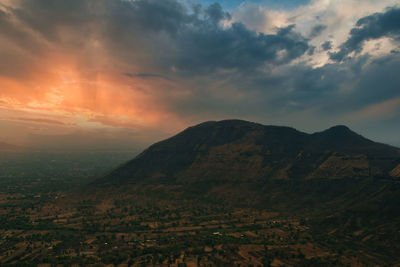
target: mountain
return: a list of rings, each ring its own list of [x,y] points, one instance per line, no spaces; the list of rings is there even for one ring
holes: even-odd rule
[[[114,231],[128,231],[134,224],[146,237],[150,235],[161,240],[172,233],[171,239],[165,244],[175,244],[178,230],[183,237],[180,244],[185,248],[192,247],[187,253],[199,256],[211,250],[212,244],[223,244],[221,255],[231,255],[224,258],[211,258],[212,265],[231,266],[235,259],[243,259],[243,247],[247,245],[252,257],[267,259],[279,258],[279,262],[263,262],[265,266],[399,266],[400,230],[400,149],[371,141],[343,126],[335,126],[324,131],[311,134],[304,133],[290,127],[270,126],[239,120],[224,120],[207,122],[191,127],[172,137],[151,146],[136,157],[89,184],[75,195],[65,199],[64,203],[75,203],[86,216],[94,216],[93,221],[107,229],[115,225]],[[298,256],[301,246],[306,246],[307,256]],[[298,240],[299,231],[307,231],[306,239]],[[255,244],[264,244],[257,253],[253,253]],[[256,242],[248,240],[250,236],[259,238]],[[237,251],[238,255],[232,257],[232,251]],[[243,261],[243,265],[248,265],[250,261]],[[248,219],[249,225],[242,224]]]
[[[101,179],[95,182],[118,185],[142,183],[190,183],[209,180],[216,181],[243,181],[261,182],[269,180],[308,180],[313,179],[376,178],[387,179],[400,177],[400,149],[371,141],[352,131],[347,126],[335,126],[324,131],[311,134],[304,133],[290,127],[270,126],[239,120],[224,120],[207,122],[191,127],[172,137],[151,146],[132,160],[120,166]]]

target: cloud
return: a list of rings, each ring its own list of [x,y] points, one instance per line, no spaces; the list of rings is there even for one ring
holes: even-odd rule
[[[239,21],[243,23],[251,29],[268,34],[275,32],[276,28],[286,27],[291,24],[296,24],[296,31],[310,38],[313,29],[318,29],[320,24],[326,27],[321,33],[308,41],[310,46],[318,47],[327,40],[332,40],[332,48],[337,49],[340,44],[345,42],[348,38],[349,31],[353,28],[358,19],[372,14],[378,12],[385,12],[385,7],[398,5],[397,0],[384,0],[380,1],[368,0],[338,0],[334,1],[318,0],[311,0],[307,4],[298,6],[292,9],[274,9],[273,5],[263,2],[262,4],[250,3],[245,3],[235,10],[232,11],[234,21]],[[314,66],[321,66],[330,62],[329,55],[322,49],[317,49],[312,53],[308,53],[301,59],[306,60]],[[388,46],[382,46],[380,50],[386,52],[397,48]],[[368,49],[362,53],[370,52]]]
[[[158,74],[146,73],[139,73],[135,74],[129,73],[124,73],[124,75],[128,77],[133,77],[150,78],[159,78],[170,81],[174,81],[173,80],[166,76]]]
[[[379,103],[391,103],[391,107],[397,103],[390,100],[400,98],[398,87],[400,80],[397,71],[400,67],[400,55],[396,54],[373,59],[367,56],[360,57],[341,63],[336,62],[315,68],[302,63],[283,65],[266,72],[256,72],[244,74],[219,76],[220,83],[216,84],[209,78],[197,84],[199,90],[194,90],[183,100],[172,101],[170,109],[192,121],[200,122],[205,119],[222,119],[236,117],[244,119],[250,119],[270,124],[289,125],[305,130],[319,130],[339,123],[351,125],[356,129],[376,124],[376,117],[381,119],[393,117],[392,109],[381,110],[377,116],[357,116],[369,107]]]
[[[136,63],[143,69],[159,70],[160,75],[182,72],[186,75],[214,71],[220,69],[256,68],[269,63],[286,63],[303,55],[308,48],[307,39],[294,31],[294,25],[284,27],[271,34],[259,34],[247,28],[244,24],[237,22],[228,27],[223,27],[222,22],[232,18],[219,4],[187,10],[185,6],[174,0],[162,1],[147,0],[129,1],[121,1],[90,0],[53,3],[46,0],[31,1],[20,0],[17,8],[10,8],[9,20],[17,20],[25,31],[37,34],[43,38],[41,42],[58,51],[67,52],[71,50],[80,52],[75,59],[90,67],[101,60],[95,59],[95,52],[102,52],[104,59],[129,64]],[[21,47],[25,47],[28,40],[33,40],[34,36],[25,35],[14,42]],[[39,49],[39,54],[48,53]]]
[[[314,38],[320,35],[327,27],[326,25],[325,25],[320,24],[316,25],[312,28],[310,33],[309,36],[310,38]]]
[[[307,51],[309,47],[306,39],[294,31],[294,25],[279,29],[275,34],[265,35],[256,33],[247,29],[242,23],[233,23],[229,28],[225,29],[215,25],[206,23],[194,28],[187,29],[179,36],[177,45],[179,53],[176,54],[174,58],[168,58],[168,62],[172,62],[175,69],[179,74],[188,75],[195,75],[215,72],[221,70],[232,70],[251,71],[267,64],[282,64],[287,63],[301,56]]]
[[[363,45],[366,41],[371,40],[378,39],[384,37],[388,37],[392,39],[399,40],[400,36],[400,8],[394,7],[388,9],[383,13],[376,13],[362,18],[358,20],[355,27],[350,32],[350,37],[344,43],[340,45],[340,49],[338,52],[329,54],[331,59],[337,61],[341,61],[351,53],[353,52],[358,53],[362,51]]]
[[[4,34],[0,38],[0,106],[8,110],[1,113],[1,117],[21,119],[18,124],[47,124],[49,135],[56,132],[58,136],[69,127],[64,136],[77,140],[81,134],[71,135],[72,129],[98,135],[118,133],[119,138],[136,138],[139,131],[143,142],[154,130],[160,136],[174,133],[189,125],[202,121],[236,117],[273,124],[287,124],[301,128],[320,130],[335,124],[351,123],[361,125],[368,122],[368,116],[356,116],[380,103],[396,103],[389,100],[399,98],[398,87],[400,81],[396,72],[400,67],[400,55],[395,47],[368,42],[388,37],[393,46],[398,45],[397,8],[383,9],[394,1],[351,0],[336,2],[315,0],[289,10],[275,10],[266,5],[247,3],[227,12],[219,4],[190,6],[174,0],[138,0],[134,1],[80,0],[61,1],[41,0],[19,0],[0,7],[0,29]],[[359,53],[357,57],[348,56],[368,46],[380,50],[382,54]],[[338,50],[346,60],[330,60],[328,53]],[[60,117],[54,120],[62,124],[51,123],[50,113]],[[13,122],[1,121],[9,127]]]
[[[400,114],[400,97],[396,97],[398,98],[395,98],[383,101],[384,102],[375,103],[362,109],[358,112],[353,115],[356,119],[386,119],[394,117],[398,117]]]
[[[280,9],[272,9],[267,6],[262,5],[246,1],[241,4],[238,8],[232,11],[232,20],[235,22],[240,22],[246,25],[250,29],[257,32],[261,32],[266,34],[270,34],[275,32],[277,28],[282,28],[294,23],[289,21],[291,14]]]
[[[332,49],[332,41],[328,41],[324,42],[321,46],[324,51],[328,51],[328,50]]]
[[[66,123],[59,121],[49,119],[37,118],[21,118],[23,117],[14,118],[10,117],[12,118],[0,118],[0,120],[14,121],[19,122],[23,122],[37,124],[45,124],[62,125],[66,125]]]
[[[217,3],[206,7],[198,6],[190,10],[179,2],[172,0],[163,1],[147,0],[129,1],[77,0],[54,2],[46,0],[29,1],[21,0],[13,2],[13,6],[1,9],[0,26],[8,35],[6,40],[0,39],[1,53],[5,55],[0,63],[0,82],[3,89],[0,93],[0,98],[7,98],[9,102],[31,108],[51,109],[65,112],[101,115],[105,112],[115,116],[142,117],[142,123],[159,123],[163,115],[158,119],[153,119],[161,114],[169,114],[162,99],[168,96],[163,92],[168,91],[170,95],[186,94],[190,77],[214,74],[222,72],[249,72],[271,65],[286,64],[302,56],[309,49],[308,40],[296,31],[294,25],[283,27],[270,34],[256,33],[238,21],[227,27],[224,23],[231,18]],[[161,83],[161,80],[179,81],[176,85]],[[131,80],[120,79],[117,73],[125,73]],[[146,116],[150,112],[157,115]]]
[[[221,21],[225,19],[230,19],[231,17],[231,16],[228,12],[224,12],[220,4],[219,3],[215,3],[213,4],[212,4],[205,9],[205,14],[211,22],[217,24]]]

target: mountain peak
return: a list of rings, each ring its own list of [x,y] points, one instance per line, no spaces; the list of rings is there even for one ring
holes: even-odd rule
[[[333,126],[323,131],[314,133],[313,135],[319,136],[323,136],[333,138],[355,138],[367,140],[367,139],[353,131],[348,127],[344,125],[335,125],[337,126]]]
[[[326,130],[325,131],[325,132],[340,133],[349,133],[353,132],[350,128],[344,125],[338,125],[334,126]]]
[[[307,134],[290,127],[276,126],[269,126],[241,120],[223,120],[221,121],[209,121],[190,127],[174,136],[151,146],[134,159],[114,170],[103,180],[120,184],[143,181],[147,182],[164,183],[197,181],[206,179],[217,180],[247,180],[260,181],[266,179],[280,179],[316,177],[321,178],[340,177],[368,177],[370,165],[381,173],[386,174],[394,168],[394,161],[399,160],[399,152],[395,148],[371,141],[352,131],[348,127],[341,125],[332,127],[324,131],[312,134]],[[377,158],[383,155],[389,159],[384,162],[369,162],[368,158]]]
[[[203,122],[199,124],[193,126],[188,128],[208,127],[212,126],[223,127],[230,127],[249,126],[254,126],[259,125],[257,126],[262,126],[262,125],[257,123],[243,120],[237,119],[225,119],[227,120],[213,121],[209,121]]]

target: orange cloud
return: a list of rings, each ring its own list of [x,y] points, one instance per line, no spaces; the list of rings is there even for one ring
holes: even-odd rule
[[[14,121],[18,122],[22,122],[38,124],[47,124],[62,125],[66,125],[64,122],[60,121],[53,120],[40,118],[0,118],[0,120]]]
[[[159,98],[158,93],[167,87],[173,86],[173,82],[157,79],[145,79],[141,77],[128,77],[118,70],[90,70],[82,71],[73,66],[65,66],[61,63],[55,61],[51,63],[51,59],[47,59],[48,63],[42,65],[43,70],[34,70],[30,80],[18,80],[0,76],[0,107],[10,110],[32,112],[62,116],[81,125],[93,122],[103,125],[115,127],[132,127],[136,125],[149,127],[158,124],[163,124],[164,119],[169,121],[165,126],[178,125],[178,121],[173,114],[168,113]],[[30,122],[44,123],[47,119],[37,120],[30,119]],[[60,123],[66,124],[62,120]],[[43,77],[40,75],[48,75]]]
[[[41,124],[76,125],[80,127],[149,127],[160,125],[170,129],[175,128],[180,125],[179,119],[167,110],[162,102],[162,91],[168,87],[174,86],[172,81],[156,79],[140,76],[129,77],[123,73],[141,73],[144,66],[140,64],[127,64],[111,55],[104,40],[98,39],[99,30],[96,25],[85,25],[89,28],[79,30],[72,20],[65,25],[55,26],[54,33],[50,26],[42,32],[36,32],[42,25],[37,24],[35,29],[22,19],[29,19],[29,13],[19,13],[21,20],[10,11],[0,5],[0,30],[6,30],[7,36],[0,36],[0,105],[2,117],[11,120],[20,122]],[[19,117],[19,113],[33,114],[35,118],[25,115]],[[96,34],[83,34],[87,30]],[[60,118],[56,120],[48,119],[55,116]],[[17,3],[13,8],[19,8]]]

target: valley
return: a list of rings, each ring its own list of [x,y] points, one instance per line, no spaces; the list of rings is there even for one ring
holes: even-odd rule
[[[211,199],[188,200],[183,202],[167,200],[161,192],[171,188],[164,188],[160,191],[149,188],[147,192],[131,191],[132,195],[117,199],[98,202],[94,200],[81,200],[71,206],[61,201],[45,201],[41,199],[58,198],[58,194],[45,194],[32,200],[27,198],[22,194],[18,196],[1,194],[1,232],[0,251],[2,266],[13,265],[35,266],[39,264],[71,266],[75,264],[86,265],[107,264],[141,266],[225,266],[233,264],[237,266],[343,266],[365,266],[395,261],[395,256],[387,258],[386,251],[375,251],[371,243],[371,232],[356,225],[352,232],[345,234],[340,233],[341,223],[333,224],[328,233],[319,233],[311,216],[287,216],[275,211],[245,207],[240,208]],[[156,194],[162,201],[156,201]],[[9,214],[22,214],[14,217]]]
[[[218,122],[208,122],[189,128],[175,136],[151,146],[133,159],[131,153],[85,153],[52,155],[38,154],[33,157],[26,154],[14,154],[3,157],[0,166],[2,173],[0,195],[0,266],[399,266],[400,232],[400,183],[397,177],[400,151],[396,148],[368,140],[343,126],[334,127],[320,133],[306,134],[287,127],[265,126],[244,121],[230,120]]]

